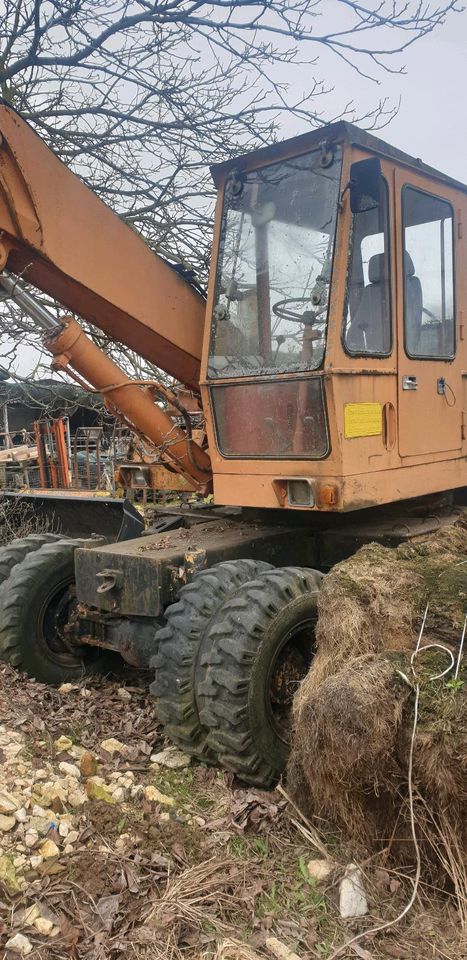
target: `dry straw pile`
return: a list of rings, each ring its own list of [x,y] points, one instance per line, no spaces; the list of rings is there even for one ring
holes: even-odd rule
[[[413,542],[392,550],[373,544],[362,548],[355,556],[335,567],[323,582],[320,594],[316,657],[296,697],[294,708],[294,734],[288,776],[289,791],[305,814],[326,817],[355,844],[389,846],[392,855],[406,861],[413,853],[409,830],[408,765],[414,718],[415,682],[410,665],[425,607],[429,604],[423,643],[439,642],[458,652],[467,609],[467,513],[461,514],[458,521],[423,542]],[[456,681],[452,672],[441,680],[430,680],[431,676],[444,670],[450,658],[440,650],[430,650],[418,655],[415,668],[420,685],[420,702],[414,749],[413,780],[415,795],[415,813],[426,861],[450,875],[459,893],[465,885],[467,773],[467,688],[465,667]]]

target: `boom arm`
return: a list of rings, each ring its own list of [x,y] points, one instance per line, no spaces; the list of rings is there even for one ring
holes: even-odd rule
[[[13,110],[0,103],[0,242],[5,250],[0,255],[0,270],[7,266],[12,273],[20,274],[35,286],[191,388],[198,389],[205,308],[203,299],[180,275],[149,249],[145,242],[72,173]]]

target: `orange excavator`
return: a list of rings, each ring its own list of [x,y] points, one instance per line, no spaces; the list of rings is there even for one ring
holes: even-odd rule
[[[425,534],[456,517],[456,504],[465,498],[467,376],[466,347],[467,259],[463,253],[467,188],[346,122],[333,124],[211,168],[218,195],[207,302],[183,274],[161,259],[63,164],[12,109],[0,105],[0,286],[41,328],[55,368],[102,394],[108,407],[151,448],[155,465],[185,478],[205,499],[160,511],[151,530],[111,544],[100,539],[26,538],[0,550],[0,656],[51,684],[111,669],[118,658],[156,670],[152,688],[160,720],[174,741],[195,757],[222,764],[250,783],[269,785],[280,775],[286,759],[291,698],[312,659],[320,579],[332,565],[372,539],[390,545]],[[167,372],[174,384],[133,380],[83,332],[78,316]],[[34,288],[50,296],[64,309],[60,320],[38,301]]]

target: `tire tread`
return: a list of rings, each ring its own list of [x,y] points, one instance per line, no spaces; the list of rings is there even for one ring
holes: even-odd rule
[[[159,630],[156,636],[158,651],[150,661],[155,670],[155,678],[149,690],[156,701],[158,715],[171,739],[185,752],[207,762],[215,762],[215,753],[207,744],[208,732],[200,721],[197,698],[197,690],[199,685],[198,662],[206,630],[214,619],[221,604],[247,581],[261,572],[271,568],[270,564],[260,561],[243,559],[222,562],[201,572],[188,584],[181,588],[178,601],[166,610],[166,625]]]
[[[209,632],[209,640],[203,657],[207,675],[198,692],[200,720],[209,731],[208,745],[218,757],[221,764],[247,782],[257,786],[269,786],[279,778],[282,768],[279,763],[261,755],[250,722],[248,699],[252,669],[267,628],[284,605],[302,594],[317,593],[322,575],[317,571],[306,568],[286,567],[264,572],[255,580],[245,584],[235,596],[224,603],[214,624]]]

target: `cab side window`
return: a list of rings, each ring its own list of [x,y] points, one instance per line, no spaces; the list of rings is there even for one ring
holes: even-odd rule
[[[453,212],[449,203],[410,187],[404,187],[402,195],[404,256],[404,328],[406,353],[413,358],[425,358],[450,359],[454,357],[455,351],[454,275],[453,260]]]
[[[344,347],[350,355],[388,356],[391,351],[392,345],[390,284],[388,210],[388,191],[386,181],[382,180],[379,207],[353,215],[347,290],[347,303],[344,324]]]

